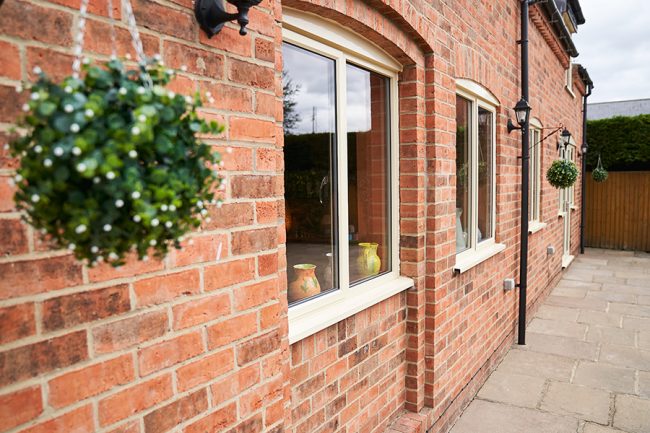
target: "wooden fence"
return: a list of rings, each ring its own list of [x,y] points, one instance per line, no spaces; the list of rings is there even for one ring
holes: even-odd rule
[[[640,172],[610,172],[607,180],[602,183],[596,183],[588,172],[586,184],[586,209],[585,246],[613,249],[641,251],[650,251],[650,170]]]

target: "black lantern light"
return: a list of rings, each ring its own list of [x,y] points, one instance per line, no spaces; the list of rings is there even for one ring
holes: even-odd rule
[[[521,98],[517,103],[514,108],[515,114],[519,127],[515,126],[510,119],[508,120],[507,127],[509,133],[514,130],[521,129],[527,123],[531,108],[525,99]]]
[[[195,0],[195,4],[194,8],[195,16],[202,30],[207,34],[209,38],[220,32],[226,22],[236,20],[240,26],[240,35],[246,35],[247,31],[246,27],[249,23],[248,14],[250,8],[259,4],[262,0],[227,0],[238,9],[236,13],[230,13],[226,11],[223,0]]]

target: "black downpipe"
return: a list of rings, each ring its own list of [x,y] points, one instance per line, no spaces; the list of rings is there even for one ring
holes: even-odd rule
[[[587,135],[587,100],[592,92],[592,85],[587,83],[587,92],[583,98],[583,114],[582,135],[583,139],[582,148],[582,165],[581,169],[582,173],[581,188],[581,213],[580,236],[580,251],[583,255],[585,251],[584,240],[585,220],[586,214],[585,207],[586,201],[585,197],[586,191],[586,162],[588,147],[586,133]]]
[[[525,122],[522,126],[522,153],[521,158],[522,172],[521,210],[520,259],[519,298],[518,339],[518,345],[525,345],[527,293],[527,274],[529,215],[528,216],[529,198],[529,114]],[[528,32],[529,14],[529,0],[521,0],[521,39],[519,42],[521,46],[521,79],[522,97],[528,104],[529,100]]]

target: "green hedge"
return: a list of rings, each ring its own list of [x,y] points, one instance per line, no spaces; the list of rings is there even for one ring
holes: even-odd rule
[[[623,171],[650,170],[650,114],[631,117],[616,117],[607,119],[587,121],[587,141],[589,148],[587,159],[587,168],[591,170],[596,167],[599,154],[601,157],[604,168],[610,171]]]

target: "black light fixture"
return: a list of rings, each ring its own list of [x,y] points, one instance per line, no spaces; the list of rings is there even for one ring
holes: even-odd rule
[[[247,31],[246,27],[249,23],[248,14],[250,8],[259,4],[262,0],[227,0],[238,9],[236,13],[230,13],[226,11],[223,0],[195,0],[195,4],[194,8],[195,16],[202,30],[206,33],[209,38],[220,32],[226,22],[236,20],[240,26],[240,35],[246,35]]]
[[[508,134],[514,130],[520,130],[527,123],[531,108],[527,102],[523,97],[517,103],[513,109],[517,120],[519,127],[515,126],[509,118],[507,124]]]
[[[560,145],[563,145],[565,149],[570,144],[571,138],[571,133],[565,128],[564,128],[560,135],[560,138],[557,146],[558,150]]]

